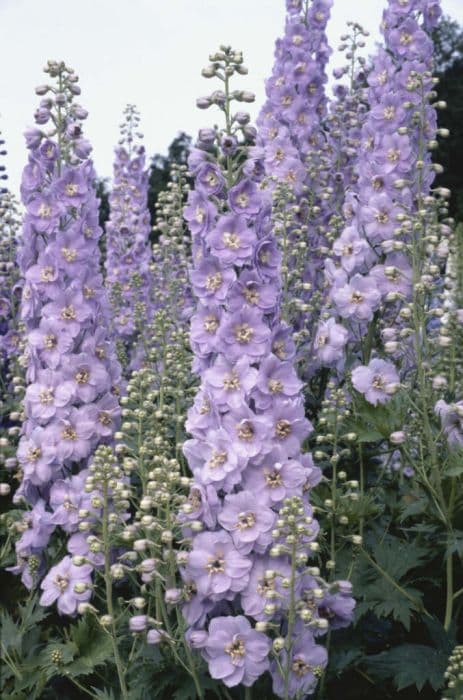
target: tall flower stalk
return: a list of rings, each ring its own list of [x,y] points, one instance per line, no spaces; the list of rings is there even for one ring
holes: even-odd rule
[[[241,54],[222,46],[202,75],[221,80],[223,88],[197,101],[201,109],[216,104],[224,115],[224,130],[201,129],[198,146],[190,155],[189,165],[196,183],[184,212],[192,233],[194,265],[190,277],[199,304],[191,322],[191,341],[201,385],[186,425],[193,437],[183,448],[193,475],[189,503],[184,507],[185,535],[191,537],[191,548],[183,569],[185,603],[183,611],[190,628],[187,636],[208,662],[210,674],[230,687],[240,684],[250,688],[268,668],[272,673],[275,693],[287,699],[313,691],[326,663],[326,650],[315,643],[315,636],[329,627],[325,613],[331,596],[345,598],[344,605],[351,609],[350,587],[329,590],[320,579],[318,569],[307,567],[308,556],[317,549],[318,526],[312,515],[308,494],[320,475],[309,454],[302,453],[302,444],[313,428],[304,415],[301,387],[293,366],[295,350],[290,327],[280,320],[281,258],[272,228],[272,200],[269,192],[259,187],[260,177],[247,153],[255,135],[246,113],[233,111],[234,102],[252,101],[252,94],[231,88],[231,77],[246,72]],[[280,633],[273,642],[273,660],[270,664],[271,636],[264,633],[274,629]]]
[[[45,71],[54,81],[35,90],[42,98],[35,115],[36,126],[25,133],[30,158],[23,172],[21,194],[26,211],[19,259],[24,282],[20,315],[25,326],[27,359],[27,387],[24,399],[25,418],[17,455],[23,479],[15,497],[32,508],[24,514],[23,533],[15,545],[19,564],[15,569],[29,588],[35,585],[46,569],[43,552],[56,526],[69,535],[76,531],[78,510],[91,507],[90,498],[82,490],[88,461],[97,445],[111,440],[120,416],[117,394],[121,371],[108,332],[109,315],[107,298],[99,268],[98,240],[102,232],[98,224],[98,203],[93,185],[96,176],[89,155],[91,147],[82,135],[82,122],[88,113],[73,100],[80,92],[77,75],[62,62],[49,61]],[[45,605],[56,599],[61,612],[73,613],[79,601],[91,596],[89,571],[85,566],[79,571],[72,570],[71,557],[66,557],[51,578],[47,577],[48,592],[42,598]],[[71,585],[80,575],[84,584],[77,589]]]
[[[109,197],[110,215],[106,228],[107,255],[106,260],[106,281],[111,303],[113,332],[118,341],[119,356],[123,364],[133,368],[140,367],[147,352],[147,340],[145,331],[152,317],[151,282],[150,266],[151,256],[150,242],[151,222],[147,204],[148,188],[148,171],[145,167],[145,148],[140,142],[143,135],[139,130],[140,117],[135,105],[128,105],[124,112],[124,120],[121,126],[121,137],[115,154],[113,186]]]

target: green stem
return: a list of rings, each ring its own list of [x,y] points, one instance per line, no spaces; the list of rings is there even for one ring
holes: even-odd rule
[[[105,477],[103,487],[103,514],[102,531],[105,553],[104,572],[106,599],[107,609],[111,619],[110,632],[111,641],[113,649],[114,659],[117,671],[122,697],[124,700],[128,700],[128,692],[125,680],[125,674],[117,643],[117,632],[114,617],[113,596],[112,587],[109,539],[109,530],[108,526],[109,506],[108,481]]]
[[[289,693],[289,681],[291,673],[292,660],[291,655],[293,640],[293,631],[295,623],[295,615],[296,595],[295,591],[296,579],[296,565],[297,543],[296,537],[292,545],[291,554],[291,568],[290,591],[290,598],[288,614],[288,623],[286,649],[287,653],[287,659],[284,674],[284,700],[290,700]]]
[[[447,556],[446,565],[446,603],[444,623],[444,628],[447,632],[449,630],[452,620],[453,606],[454,598],[453,575],[453,555],[452,553]]]

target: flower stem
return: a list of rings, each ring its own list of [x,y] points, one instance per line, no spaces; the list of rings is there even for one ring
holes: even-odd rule
[[[128,693],[125,678],[125,674],[117,643],[117,632],[114,617],[114,612],[112,594],[112,583],[110,567],[110,557],[109,534],[108,522],[109,508],[108,480],[106,477],[103,482],[103,516],[102,531],[105,555],[104,572],[107,611],[111,619],[110,634],[118,677],[123,700],[128,700]]]

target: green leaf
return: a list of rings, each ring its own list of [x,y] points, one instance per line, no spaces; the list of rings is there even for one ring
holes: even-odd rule
[[[76,625],[73,625],[70,630],[70,636],[73,643],[75,644],[77,652],[73,661],[65,667],[66,673],[72,676],[87,675],[93,672],[96,667],[104,664],[108,659],[112,658],[113,652],[111,638],[102,628],[92,615],[87,615],[79,620]]]
[[[23,636],[19,627],[11,616],[6,612],[2,612],[0,615],[0,639],[3,647],[7,649],[15,649],[19,651],[21,648]]]
[[[463,474],[463,449],[459,448],[451,451],[448,456],[447,463],[444,468],[443,472],[446,477],[457,477]]]
[[[371,611],[380,618],[391,617],[409,630],[413,614],[421,610],[423,593],[412,585],[413,578],[410,572],[421,565],[430,555],[428,550],[412,542],[407,542],[394,537],[388,537],[383,540],[370,540],[371,558],[376,565],[364,556],[364,565],[356,568],[352,581],[355,590],[360,601],[355,612],[356,620],[360,619],[367,611]]]
[[[414,684],[420,693],[428,682],[435,692],[443,686],[444,675],[448,661],[447,653],[429,646],[417,644],[403,644],[392,649],[367,658],[365,663],[369,671],[381,679],[387,679],[391,678],[398,692]]]

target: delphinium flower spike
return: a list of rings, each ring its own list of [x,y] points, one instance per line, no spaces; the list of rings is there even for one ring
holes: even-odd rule
[[[279,183],[283,185],[275,195],[282,201],[283,221],[277,231],[278,241],[283,252],[282,272],[283,276],[283,314],[298,332],[296,339],[298,346],[306,344],[317,316],[323,284],[323,260],[327,246],[326,235],[334,201],[333,175],[335,170],[334,153],[326,133],[324,123],[328,115],[328,101],[325,91],[327,80],[326,67],[331,51],[327,43],[326,28],[333,0],[294,3],[290,0],[287,4],[287,15],[284,37],[276,41],[275,60],[271,78],[266,83],[267,100],[261,110],[257,123],[259,128],[257,145],[251,152],[255,171],[258,167],[268,180],[266,186],[272,189]]]
[[[108,301],[99,268],[98,240],[102,232],[98,224],[98,203],[94,188],[95,173],[89,156],[92,146],[83,138],[82,123],[88,112],[73,100],[80,92],[77,75],[62,62],[48,61],[45,71],[54,81],[35,90],[42,98],[35,115],[36,126],[25,133],[30,158],[23,172],[21,194],[25,209],[22,246],[19,258],[24,281],[21,314],[25,327],[28,362],[26,391],[24,401],[25,420],[18,449],[18,459],[22,472],[22,482],[14,498],[32,507],[24,516],[24,531],[16,546],[18,564],[15,570],[30,587],[44,571],[43,551],[53,530],[58,526],[67,533],[73,533],[76,526],[76,514],[80,509],[91,508],[90,499],[82,490],[88,461],[97,445],[111,440],[120,416],[117,394],[121,371],[108,332]],[[77,594],[70,584],[73,574],[57,574],[54,581],[66,600],[60,608],[68,613],[77,606],[78,600],[90,596],[90,590]]]
[[[199,304],[191,321],[191,340],[201,384],[186,426],[193,437],[183,447],[194,478],[189,501],[184,507],[185,535],[191,535],[191,552],[181,557],[187,601],[182,609],[190,627],[188,635],[207,661],[211,675],[229,685],[252,685],[269,667],[270,637],[264,633],[272,620],[285,638],[274,646],[276,658],[271,667],[275,692],[285,698],[312,691],[326,662],[326,651],[314,642],[314,635],[329,627],[322,608],[330,595],[348,595],[326,589],[316,569],[307,570],[307,558],[317,547],[318,526],[312,515],[308,494],[320,475],[309,454],[302,454],[302,444],[313,428],[305,417],[300,384],[294,369],[295,348],[290,327],[280,321],[281,258],[272,229],[272,204],[269,191],[260,188],[260,178],[247,149],[254,144],[255,132],[246,113],[233,111],[234,103],[253,100],[252,94],[230,88],[231,77],[246,72],[240,52],[222,46],[202,75],[219,78],[224,87],[197,101],[200,108],[217,105],[225,117],[225,129],[203,129],[188,162],[196,183],[184,212],[193,237],[193,267],[190,277]],[[306,659],[297,645],[297,638],[313,650]]]
[[[124,365],[134,368],[140,367],[147,350],[144,332],[151,319],[151,286],[152,276],[149,269],[151,254],[149,238],[151,230],[150,214],[147,206],[148,184],[148,171],[145,167],[145,150],[141,142],[143,134],[139,131],[140,117],[135,105],[128,105],[124,112],[124,120],[121,125],[121,138],[115,152],[114,179],[109,199],[110,215],[106,228],[107,255],[106,260],[106,282],[109,292],[112,311],[112,328],[118,343],[119,356]]]

